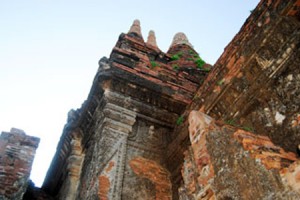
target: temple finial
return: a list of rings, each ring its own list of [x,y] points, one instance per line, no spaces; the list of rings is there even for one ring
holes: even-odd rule
[[[137,18],[133,23],[132,26],[131,26],[129,31],[128,34],[133,33],[142,38],[141,28],[140,26],[140,22]]]
[[[173,39],[173,43],[172,41],[171,47],[176,46],[174,45],[185,44],[191,47],[192,49],[193,47],[190,42],[189,43],[187,36],[182,32],[180,32],[176,34],[175,35]]]
[[[156,39],[155,32],[152,30],[150,30],[148,36],[147,40],[147,44],[152,46],[157,47]]]

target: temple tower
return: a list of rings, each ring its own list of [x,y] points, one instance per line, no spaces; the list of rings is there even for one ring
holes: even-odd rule
[[[78,111],[70,111],[68,123],[65,128],[52,163],[43,186],[44,190],[59,199],[141,199],[172,199],[173,177],[167,156],[168,146],[176,137],[173,130],[183,117],[181,115],[192,100],[195,92],[209,70],[197,67],[196,61],[186,60],[186,58],[198,55],[188,42],[186,37],[176,37],[168,53],[163,53],[157,46],[154,32],[150,31],[147,43],[144,42],[139,21],[135,20],[127,34],[121,34],[109,58],[102,58],[99,62],[99,69],[95,77],[88,99]],[[180,59],[175,60],[171,57],[181,52]],[[171,66],[176,62],[177,67]]]

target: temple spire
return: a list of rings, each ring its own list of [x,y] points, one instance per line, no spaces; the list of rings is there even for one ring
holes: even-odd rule
[[[134,19],[134,21],[128,32],[128,34],[132,33],[135,34],[140,37],[143,38],[142,35],[141,31],[140,22],[137,18],[135,21]]]
[[[181,44],[185,44],[191,47],[192,48],[193,48],[192,44],[189,42],[187,37],[183,32],[179,32],[176,34],[175,35],[173,39],[173,41],[170,47],[171,47]]]
[[[150,30],[148,36],[147,40],[147,44],[152,46],[157,47],[157,45],[155,33],[153,30]]]

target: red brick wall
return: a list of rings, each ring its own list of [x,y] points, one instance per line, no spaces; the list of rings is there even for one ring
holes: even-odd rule
[[[39,138],[28,136],[22,131],[17,129],[12,128],[10,132],[2,132],[0,136],[0,199],[4,198],[13,199],[21,199],[27,187],[29,181],[29,177],[31,170],[32,163],[35,155],[35,152],[38,146],[39,142]]]

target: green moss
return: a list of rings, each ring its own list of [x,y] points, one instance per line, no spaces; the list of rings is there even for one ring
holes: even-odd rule
[[[174,70],[178,70],[179,68],[180,67],[176,64],[173,64],[172,66]]]
[[[195,61],[195,65],[196,64],[198,68],[202,69],[204,64],[205,64],[205,62],[202,58],[198,57]]]
[[[176,123],[177,125],[181,125],[183,123],[184,119],[185,118],[181,115],[177,120]]]
[[[172,61],[178,60],[182,57],[183,53],[182,52],[178,52],[178,53],[173,55],[171,58]]]
[[[192,55],[196,54],[195,53],[193,50],[189,50],[189,54]]]
[[[218,81],[217,84],[219,86],[223,85],[225,81],[223,80],[225,79],[222,79]]]
[[[151,68],[155,68],[156,67],[160,65],[154,61],[150,61],[151,67]]]
[[[172,56],[171,59],[173,61],[181,59],[179,58],[181,57],[177,54],[176,54]]]

